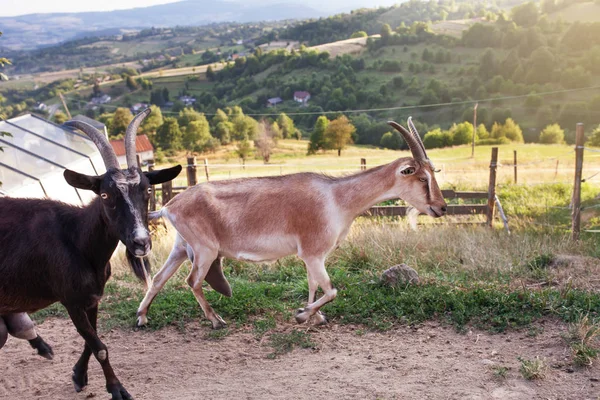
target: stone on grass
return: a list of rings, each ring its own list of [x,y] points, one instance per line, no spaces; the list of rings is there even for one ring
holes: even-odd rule
[[[394,287],[399,286],[403,286],[411,284],[419,284],[419,277],[417,272],[412,268],[403,263],[402,264],[396,265],[384,271],[381,277],[382,283],[388,286]]]

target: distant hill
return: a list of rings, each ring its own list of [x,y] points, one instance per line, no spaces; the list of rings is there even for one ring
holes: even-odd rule
[[[248,22],[314,18],[324,16],[324,12],[302,5],[291,3],[279,3],[264,5],[251,5],[215,0],[208,1],[192,0],[185,0],[179,2],[134,9],[103,12],[35,14],[13,17],[0,17],[0,25],[4,33],[0,43],[0,48],[15,50],[29,49],[56,44],[71,39],[126,30],[149,27],[160,27],[202,25],[221,22]]]
[[[600,4],[593,2],[586,2],[584,3],[578,3],[570,5],[563,9],[552,13],[548,16],[552,21],[560,18],[566,22],[600,22]]]

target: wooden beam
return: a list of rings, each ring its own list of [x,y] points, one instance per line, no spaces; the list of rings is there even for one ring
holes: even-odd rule
[[[449,205],[447,208],[447,215],[469,215],[486,214],[488,210],[488,206],[484,204],[479,205]],[[407,206],[376,206],[370,209],[361,215],[365,216],[405,216],[408,208]]]

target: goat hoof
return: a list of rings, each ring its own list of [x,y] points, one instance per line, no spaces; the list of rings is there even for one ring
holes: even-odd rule
[[[227,327],[227,323],[219,316],[218,317],[217,315],[216,320],[211,321],[212,323],[212,329],[215,330],[225,329]]]
[[[319,326],[326,325],[328,322],[326,316],[320,311],[315,314],[315,326]]]
[[[39,335],[34,339],[29,341],[31,346],[35,349],[37,350],[37,354],[46,359],[51,360],[53,359],[53,351],[50,345],[48,345]]]
[[[74,372],[72,376],[72,380],[74,385],[75,391],[78,393],[82,391],[88,384],[88,377],[87,372],[80,374],[76,372]]]
[[[118,384],[112,385],[110,388],[107,384],[107,390],[112,396],[112,400],[132,400],[133,398],[125,389],[119,382]]]
[[[310,316],[309,312],[305,309],[301,308],[299,308],[296,312],[295,318],[297,322],[297,323],[301,324],[306,322],[310,317]]]
[[[139,315],[137,319],[136,326],[139,327],[143,327],[147,325],[148,321],[147,317],[144,315]]]

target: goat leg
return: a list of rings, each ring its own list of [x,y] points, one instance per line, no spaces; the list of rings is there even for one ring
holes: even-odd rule
[[[0,349],[3,347],[7,340],[8,336],[8,330],[2,316],[0,316]]]
[[[81,392],[88,384],[88,366],[90,357],[92,353],[90,346],[86,343],[83,351],[79,359],[73,368],[73,372],[72,379],[76,392]],[[97,306],[87,310],[87,315],[91,325],[93,329],[97,332],[97,316],[98,308]]]
[[[38,355],[50,360],[53,359],[53,351],[51,347],[36,333],[35,326],[33,322],[27,313],[15,313],[2,316],[6,325],[8,332],[10,335],[20,339],[26,340],[30,343],[31,347],[37,350]]]
[[[64,304],[78,332],[83,338],[93,354],[100,364],[104,373],[106,381],[106,389],[111,395],[113,400],[131,400],[132,397],[121,384],[115,374],[109,362],[109,355],[107,346],[100,340],[94,327],[96,324],[96,318],[93,318],[93,324],[84,308],[78,305]],[[91,313],[92,317],[97,316],[97,305],[92,308],[96,309]],[[84,352],[79,360],[85,360],[84,356],[86,352],[84,348]]]

